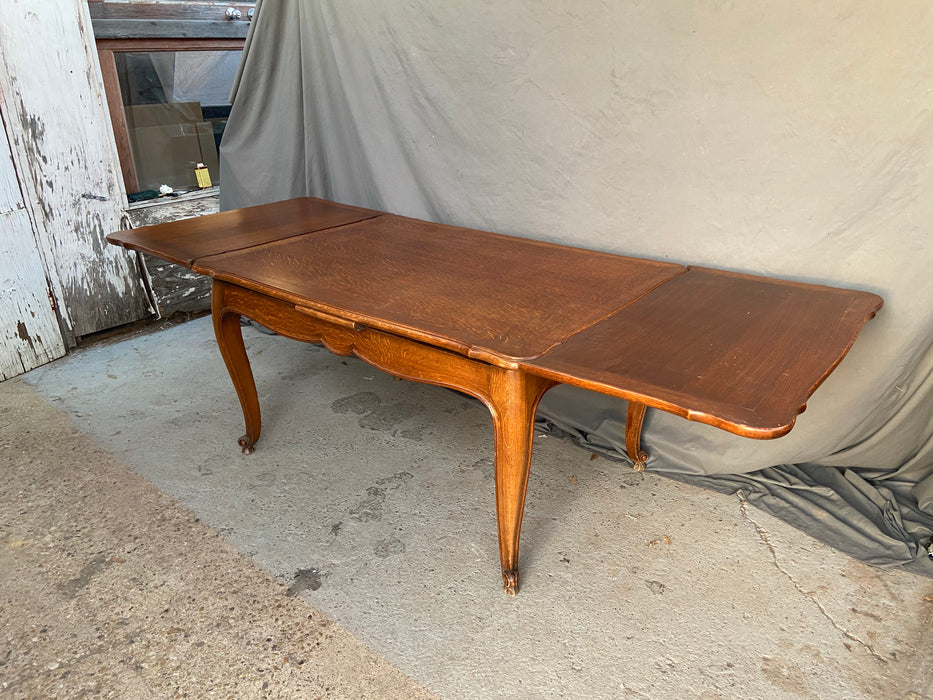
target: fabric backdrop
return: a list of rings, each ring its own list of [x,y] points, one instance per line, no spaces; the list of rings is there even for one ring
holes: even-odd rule
[[[873,291],[887,302],[834,373],[816,393],[788,436],[772,441],[749,440],[652,409],[642,440],[651,455],[647,468],[746,496],[751,501],[866,562],[933,573],[925,548],[933,532],[933,65],[928,58],[933,12],[925,0],[870,4],[851,0],[712,3],[494,0],[262,0],[253,21],[221,150],[221,206],[227,209],[307,194],[445,223],[633,255]],[[623,460],[625,403],[596,393],[560,386],[545,396],[538,420],[571,434],[586,447]]]

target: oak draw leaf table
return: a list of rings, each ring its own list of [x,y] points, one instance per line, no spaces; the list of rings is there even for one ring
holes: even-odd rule
[[[496,508],[502,576],[507,594],[517,593],[519,537],[530,466],[535,410],[544,392],[561,382],[627,400],[626,449],[636,469],[643,469],[648,456],[639,442],[646,408],[655,408],[751,438],[772,439],[788,433],[812,393],[845,356],[863,326],[884,303],[876,294],[622,256],[422,221],[312,198],[300,198],[110,234],[108,241],[182,265],[213,278],[212,315],[217,342],[241,403],[247,431],[238,441],[244,453],[252,453],[261,431],[258,395],[242,337],[240,319],[245,316],[288,338],[322,344],[338,355],[353,355],[398,377],[455,389],[480,399],[491,412],[494,426]]]

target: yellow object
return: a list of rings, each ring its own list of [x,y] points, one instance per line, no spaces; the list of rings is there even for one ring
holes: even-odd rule
[[[198,187],[202,189],[208,188],[212,186],[211,180],[208,168],[202,163],[198,163],[195,169]]]

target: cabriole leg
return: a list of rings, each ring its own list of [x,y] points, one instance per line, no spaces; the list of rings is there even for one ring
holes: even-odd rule
[[[642,450],[640,444],[642,428],[646,412],[647,405],[630,401],[628,405],[625,436],[627,453],[632,460],[634,471],[644,471],[646,467],[646,462],[649,457],[648,453]]]
[[[215,281],[212,290],[212,315],[215,334],[218,346],[232,380],[240,402],[245,420],[246,432],[238,441],[244,455],[255,451],[254,446],[260,435],[261,425],[260,408],[254,379],[243,340],[239,314],[228,309],[224,299],[227,288],[224,283]]]
[[[515,596],[519,587],[518,560],[520,532],[531,459],[535,412],[540,399],[553,382],[519,372],[507,370],[491,378],[490,407],[495,429],[495,471],[497,516],[501,567],[505,593]]]

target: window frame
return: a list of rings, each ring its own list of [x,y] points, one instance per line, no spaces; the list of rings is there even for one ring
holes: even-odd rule
[[[178,3],[130,2],[109,2],[98,0],[88,1],[105,94],[124,183],[128,193],[138,191],[139,187],[135,160],[132,152],[115,57],[116,52],[163,52],[213,50],[243,50],[249,26],[250,11],[255,3],[240,3],[229,6],[240,11],[241,19],[225,20],[226,7],[202,2]]]

